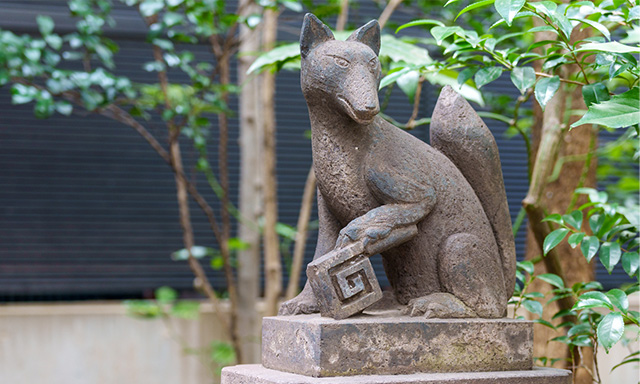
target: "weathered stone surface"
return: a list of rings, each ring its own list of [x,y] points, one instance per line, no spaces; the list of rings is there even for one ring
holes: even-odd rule
[[[515,272],[515,253],[497,147],[490,132],[467,102],[449,87],[440,96],[431,129],[434,145],[430,146],[379,116],[378,86],[382,74],[378,55],[380,48],[380,28],[375,20],[356,30],[346,41],[336,41],[329,28],[313,15],[306,14],[301,33],[301,88],[308,105],[311,125],[313,160],[318,189],[319,234],[314,260],[356,243],[361,243],[365,254],[381,253],[386,274],[396,297],[410,315],[443,318],[466,317],[499,318],[505,316],[507,302],[513,291]],[[318,313],[325,302],[319,301],[309,282],[299,296],[283,304],[279,314]],[[351,311],[336,311],[325,308],[324,313],[334,313],[340,317]]]
[[[386,374],[408,374],[420,372],[449,372],[527,370],[532,368],[532,322],[507,319],[427,319],[420,317],[362,315],[339,321],[317,315],[267,317],[263,319],[262,362],[266,368],[317,377]]]
[[[500,372],[448,373],[427,373],[404,375],[384,375],[317,378],[267,369],[260,365],[241,365],[222,369],[222,384],[570,384],[572,380],[571,371],[548,368],[536,368],[532,370]]]

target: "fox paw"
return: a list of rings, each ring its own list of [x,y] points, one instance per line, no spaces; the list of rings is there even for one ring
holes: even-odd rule
[[[307,294],[304,291],[294,298],[283,303],[280,307],[278,312],[278,316],[287,316],[292,315],[307,314],[318,313],[319,309],[316,298],[311,294]]]
[[[436,293],[417,298],[410,300],[402,314],[413,316],[423,316],[427,318],[472,318],[477,317],[477,314],[456,297],[448,293]]]
[[[392,227],[387,225],[377,223],[373,225],[366,223],[361,220],[356,219],[350,223],[340,231],[335,247],[336,249],[345,247],[350,244],[357,241],[362,241],[365,248],[378,241],[387,237],[391,231]]]

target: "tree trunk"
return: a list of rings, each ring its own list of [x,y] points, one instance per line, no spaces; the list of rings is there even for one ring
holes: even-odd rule
[[[239,251],[237,255],[238,265],[237,271],[238,287],[238,326],[245,363],[260,363],[260,320],[256,306],[260,292],[260,255],[261,235],[257,227],[258,220],[262,215],[262,172],[263,135],[260,111],[260,77],[253,75],[246,75],[247,70],[256,58],[255,54],[260,50],[261,40],[260,25],[252,30],[243,23],[240,27],[238,66],[239,83],[242,87],[239,100],[240,142],[241,171],[240,176],[239,209],[242,220],[239,224],[239,239],[248,245],[248,249]],[[243,0],[246,4],[242,5],[243,16],[260,13],[261,9],[257,4],[249,0]]]
[[[584,126],[568,131],[568,126],[578,118],[569,116],[570,110],[585,109],[580,87],[563,84],[544,111],[534,102],[534,125],[532,129],[532,149],[535,156],[546,156],[550,152],[558,152],[555,156],[551,155],[547,164],[538,164],[534,161],[535,167],[545,167],[541,188],[536,199],[531,196],[526,197],[525,205],[537,199],[537,214],[529,211],[529,223],[527,237],[526,259],[536,259],[542,254],[541,241],[544,237],[542,233],[549,230],[538,223],[543,215],[555,213],[564,214],[585,202],[582,198],[573,203],[573,191],[580,186],[595,187],[595,161],[585,161],[587,154],[595,149],[598,135],[590,127]],[[564,278],[565,285],[569,287],[579,281],[592,281],[595,277],[593,266],[587,263],[579,248],[573,249],[564,241],[554,249],[554,254],[544,258],[542,263],[536,263],[535,273],[540,274],[549,272],[559,274]],[[566,358],[571,356],[571,351],[562,343],[548,341],[561,334],[543,326],[536,325],[534,335],[534,353],[535,357]],[[569,301],[557,301],[544,307],[543,319],[549,321],[556,312],[571,305]],[[580,161],[565,162],[558,177],[554,180],[548,179],[560,157],[584,155]],[[583,367],[575,371],[574,383],[587,384],[592,382],[592,377]],[[552,289],[548,284],[536,279],[531,286],[530,290],[548,293]],[[593,363],[593,354],[591,349],[583,348],[584,361],[576,363],[592,368]],[[562,130],[554,149],[549,147],[549,134],[554,129]],[[579,69],[574,66],[566,66],[561,76],[567,78],[570,73],[578,73]],[[584,31],[575,30],[573,35],[575,40],[585,38]],[[566,362],[560,361],[555,366],[571,368]],[[531,180],[533,185],[537,180]],[[559,324],[559,318],[554,323]]]
[[[264,203],[265,217],[263,230],[265,261],[265,297],[266,305],[265,316],[271,316],[276,315],[278,310],[278,304],[282,291],[282,269],[279,248],[279,241],[276,228],[278,218],[277,205],[276,160],[275,125],[275,107],[274,103],[275,91],[275,75],[266,71],[261,74],[262,80],[261,90],[262,94],[262,119],[264,135],[263,161],[264,171]],[[263,50],[267,51],[273,48],[276,41],[278,13],[268,9],[264,11],[263,24]]]

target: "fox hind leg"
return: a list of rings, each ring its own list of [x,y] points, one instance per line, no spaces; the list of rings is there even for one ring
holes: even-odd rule
[[[492,252],[493,247],[474,235],[466,233],[460,233],[451,236],[446,240],[438,255],[438,275],[442,292],[432,294],[411,300],[404,313],[414,316],[423,315],[427,317],[442,318],[467,318],[471,317],[492,318],[503,317],[506,313],[506,299],[504,279],[497,249]]]

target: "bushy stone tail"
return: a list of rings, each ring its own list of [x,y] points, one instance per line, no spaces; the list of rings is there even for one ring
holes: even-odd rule
[[[495,139],[488,128],[467,101],[449,86],[445,86],[440,94],[433,113],[430,128],[430,137],[431,145],[443,153],[457,166],[473,188],[481,203],[492,227],[501,256],[505,283],[505,300],[509,299],[513,293],[515,285],[515,272],[516,266],[515,247],[509,210],[507,201],[498,149]]]

